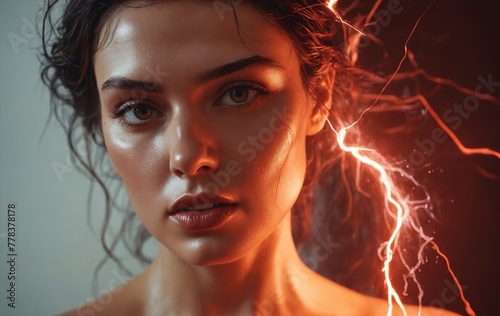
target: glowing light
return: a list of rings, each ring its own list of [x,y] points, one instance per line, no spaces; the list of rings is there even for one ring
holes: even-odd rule
[[[418,26],[418,25],[423,17],[429,9],[435,2],[436,0],[429,4],[423,13],[418,19],[414,25],[410,33],[405,42],[404,47],[404,55],[401,59],[396,69],[393,73],[371,105],[363,111],[358,119],[348,127],[351,127],[358,123],[364,115],[366,113],[370,111],[374,105],[378,102],[381,95],[385,92],[387,88],[392,82],[399,71],[403,63],[408,56],[408,44],[410,40]],[[379,4],[379,2],[376,3]]]
[[[332,9],[333,11],[333,7],[337,4],[338,0],[329,0],[328,4],[328,8]]]
[[[474,148],[465,146],[451,128],[447,126],[444,122],[432,107],[425,97],[421,95],[417,95],[412,97],[403,99],[399,99],[395,96],[382,96],[378,95],[376,96],[368,94],[363,97],[370,99],[376,98],[379,100],[382,98],[387,101],[391,101],[399,103],[411,104],[417,102],[418,102],[424,106],[426,110],[441,128],[450,138],[461,152],[466,155],[482,155],[493,156],[500,159],[500,152],[485,147],[481,148]],[[490,101],[495,103],[499,102],[499,100],[490,95],[488,95]],[[468,89],[460,89],[463,91],[468,91]],[[471,91],[471,95],[473,95],[474,91]],[[359,119],[353,124],[351,126],[357,123]],[[397,107],[392,110],[398,110]],[[375,109],[375,111],[379,111],[379,109]],[[364,111],[363,114],[367,112],[368,111]],[[374,110],[372,107],[370,110]]]
[[[438,246],[435,242],[432,242],[433,245],[436,251],[445,261],[446,262],[447,268],[455,283],[456,283],[459,290],[460,296],[465,305],[466,310],[467,312],[470,316],[474,316],[476,315],[474,311],[472,309],[467,299],[465,298],[462,287],[461,287],[459,282],[455,274],[451,268],[451,266],[449,260],[445,254],[441,252]]]
[[[420,201],[413,201],[405,197],[404,193],[395,184],[392,175],[397,174],[410,181],[417,187],[423,188],[413,177],[402,169],[393,166],[385,161],[375,150],[356,146],[350,146],[345,143],[347,132],[357,124],[368,111],[379,110],[375,106],[379,100],[393,101],[397,105],[397,101],[408,104],[419,101],[443,130],[447,133],[463,154],[469,155],[478,154],[495,156],[500,159],[500,153],[489,148],[471,148],[464,146],[460,140],[446,124],[440,118],[426,99],[421,95],[417,95],[411,98],[402,99],[392,95],[384,95],[385,90],[393,81],[422,75],[433,83],[449,85],[466,94],[473,95],[476,91],[464,88],[449,80],[431,76],[419,68],[413,73],[399,73],[402,63],[408,58],[417,69],[413,54],[408,51],[408,43],[424,15],[435,2],[434,0],[426,9],[416,22],[404,45],[404,56],[400,61],[397,68],[385,83],[378,95],[365,95],[364,97],[373,101],[352,124],[337,131],[327,118],[327,122],[332,130],[336,134],[338,144],[341,150],[354,156],[358,162],[367,165],[378,174],[380,184],[383,189],[385,206],[385,214],[394,220],[389,239],[380,246],[379,255],[383,261],[383,270],[388,293],[388,308],[387,315],[391,315],[394,307],[393,299],[406,316],[407,312],[397,292],[394,288],[390,276],[391,263],[396,252],[408,272],[404,277],[405,284],[403,294],[407,293],[408,278],[412,279],[418,288],[419,316],[422,310],[422,300],[424,292],[416,277],[415,273],[424,262],[423,252],[429,243],[433,245],[436,252],[445,260],[449,272],[460,291],[460,296],[465,305],[466,311],[470,316],[476,315],[464,295],[460,284],[451,267],[448,259],[441,251],[433,239],[424,233],[422,228],[414,219],[412,214],[421,209],[429,207],[430,198],[424,188],[426,198]],[[412,268],[407,262],[399,248],[399,238],[405,224],[412,228],[423,241],[420,245],[416,263]],[[328,5],[340,23],[363,35],[363,32],[343,20],[334,8],[338,1],[330,0]],[[367,25],[382,1],[377,1],[365,20]],[[500,100],[488,95],[482,95],[483,99],[493,102],[500,105]],[[357,56],[354,48],[353,55]],[[356,181],[358,185],[359,173]],[[401,106],[407,108],[406,104]]]
[[[385,168],[379,163],[365,155],[361,154],[362,151],[370,151],[369,149],[358,147],[345,146],[345,139],[348,128],[343,128],[337,133],[329,120],[327,120],[330,127],[337,135],[338,144],[341,149],[352,154],[359,161],[370,166],[378,171],[380,177],[379,179],[384,188],[386,201],[396,209],[396,224],[392,233],[385,245],[385,258],[383,271],[388,289],[388,315],[392,315],[393,305],[392,300],[394,299],[401,309],[404,315],[407,316],[405,308],[398,294],[392,285],[392,282],[390,278],[390,266],[393,256],[393,248],[396,243],[403,224],[403,221],[409,210],[407,205],[399,202],[403,199],[398,190],[395,190],[395,187]]]
[[[362,35],[366,35],[363,32],[347,22],[343,20],[343,19],[340,15],[335,9],[334,6],[337,4],[338,0],[329,0],[328,4],[328,8],[332,11],[339,21],[340,23],[349,27],[357,32]]]
[[[425,107],[430,114],[441,128],[446,132],[456,145],[463,154],[468,155],[474,155],[478,154],[483,155],[489,155],[494,156],[500,159],[500,153],[489,148],[470,148],[463,145],[463,144],[453,131],[444,123],[439,116],[433,109],[425,98],[421,96],[417,96],[418,98]]]

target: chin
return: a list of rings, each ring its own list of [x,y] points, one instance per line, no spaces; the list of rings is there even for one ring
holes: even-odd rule
[[[246,255],[250,251],[245,251],[245,249],[250,247],[243,247],[232,241],[225,241],[227,242],[213,240],[213,237],[203,237],[185,241],[180,244],[175,245],[175,247],[167,247],[174,256],[187,263],[196,266],[212,266],[230,263],[238,260]]]

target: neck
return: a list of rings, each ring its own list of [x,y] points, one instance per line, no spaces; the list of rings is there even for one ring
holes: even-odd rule
[[[290,219],[288,215],[276,230],[258,246],[243,257],[229,263],[207,266],[195,266],[182,261],[167,249],[161,246],[158,254],[147,272],[150,292],[147,306],[151,306],[155,312],[180,311],[184,314],[195,315],[254,314],[258,312],[265,314],[273,313],[284,309],[288,309],[292,302],[299,302],[306,286],[304,281],[312,272],[304,265],[299,257],[292,239]]]

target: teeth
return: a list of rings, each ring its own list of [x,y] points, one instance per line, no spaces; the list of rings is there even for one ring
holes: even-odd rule
[[[208,209],[219,206],[221,205],[218,203],[204,203],[206,204],[196,205],[191,207],[185,206],[186,207],[181,207],[180,211],[196,211]]]

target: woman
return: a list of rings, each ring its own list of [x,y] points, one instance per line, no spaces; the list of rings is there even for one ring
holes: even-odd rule
[[[70,123],[70,136],[77,121],[84,126],[86,139],[102,144],[125,188],[138,218],[160,244],[158,254],[147,269],[116,291],[105,306],[90,303],[64,315],[386,315],[389,309],[395,315],[405,314],[398,305],[391,309],[387,301],[357,293],[314,272],[301,259],[294,244],[306,240],[310,229],[314,190],[325,171],[334,172],[340,154],[333,144],[333,134],[325,126],[327,119],[338,127],[355,118],[352,99],[342,94],[352,82],[346,72],[350,61],[340,52],[342,28],[325,1],[233,1],[230,6],[222,1],[185,1],[72,1],[68,3],[51,50],[44,53],[47,60],[43,75],[55,98],[71,106],[75,112]],[[443,310],[424,308],[421,315],[453,315]],[[407,315],[418,315],[418,306],[405,306]],[[93,166],[87,163],[88,170],[98,179]]]

